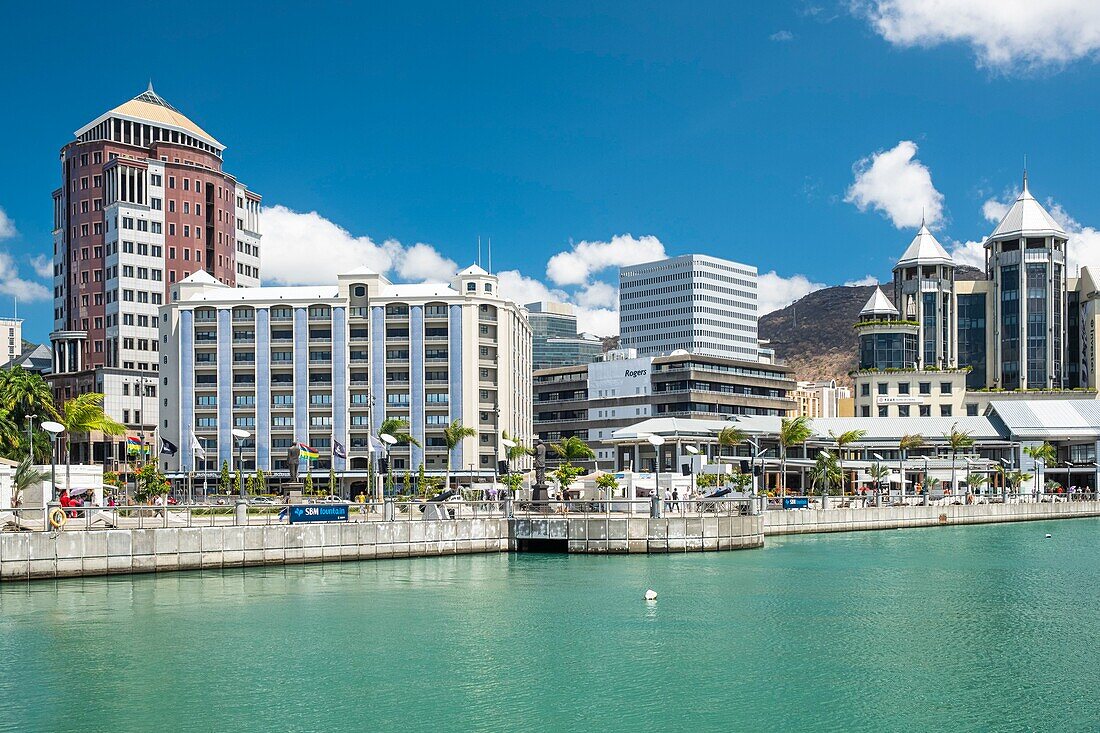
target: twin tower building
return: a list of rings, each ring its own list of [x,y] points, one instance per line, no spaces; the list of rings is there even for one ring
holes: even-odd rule
[[[1000,399],[1016,394],[1033,400],[1045,393],[1065,399],[1068,391],[1087,398],[1096,397],[1096,283],[1087,266],[1071,274],[1066,231],[1030,193],[1025,172],[1022,192],[984,243],[984,272],[959,266],[924,224],[893,269],[892,299],[878,287],[861,312],[856,328],[859,341],[858,368],[853,372],[857,417],[957,416],[981,414],[991,396]]]

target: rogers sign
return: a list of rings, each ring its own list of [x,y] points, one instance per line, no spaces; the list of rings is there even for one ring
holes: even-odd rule
[[[624,372],[626,377],[635,377],[644,376],[648,374],[648,370],[644,369],[640,370],[634,370],[628,369]]]

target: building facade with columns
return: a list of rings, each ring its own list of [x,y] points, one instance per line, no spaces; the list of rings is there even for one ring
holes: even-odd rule
[[[51,382],[58,401],[89,391],[105,392],[108,414],[151,443],[158,423],[159,366],[158,312],[174,285],[194,272],[204,272],[227,286],[257,286],[260,280],[260,197],[222,168],[225,146],[150,88],[78,129],[60,152],[61,186],[53,192],[53,249],[54,327],[51,337],[54,359]],[[75,460],[112,459],[101,447],[79,439],[74,445]]]
[[[259,469],[285,477],[287,448],[303,442],[321,454],[314,469],[333,469],[345,479],[344,490],[365,487],[372,441],[386,418],[401,418],[418,444],[399,444],[390,449],[390,466],[397,477],[409,472],[445,473],[449,461],[442,430],[455,420],[477,431],[449,455],[452,476],[492,477],[503,454],[503,435],[531,444],[531,333],[524,309],[497,294],[497,278],[472,265],[448,283],[396,284],[365,268],[340,275],[335,285],[284,287],[232,288],[201,271],[172,286],[171,302],[160,309],[163,391],[161,432],[181,449],[175,456],[160,459],[166,472],[216,472],[224,461],[235,466],[240,448],[245,472]],[[251,437],[236,445],[231,430],[249,431]],[[338,456],[337,443],[344,448],[346,459]]]

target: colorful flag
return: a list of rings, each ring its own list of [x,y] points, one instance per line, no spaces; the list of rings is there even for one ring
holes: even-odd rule
[[[319,459],[319,453],[314,449],[304,443],[299,443],[300,457],[310,461]]]
[[[178,447],[167,439],[161,438],[161,454],[165,455],[174,456],[178,451]]]
[[[347,458],[345,447],[339,442],[333,439],[332,452],[333,456],[338,458],[345,459]]]
[[[127,450],[128,454],[135,454],[143,452],[148,455],[150,451],[150,446],[144,446],[143,448],[142,442],[139,438],[131,436],[127,436]]]

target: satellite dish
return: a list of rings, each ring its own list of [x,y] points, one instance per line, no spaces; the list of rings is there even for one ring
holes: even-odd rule
[[[694,446],[688,445],[683,447],[687,452],[693,455],[697,455],[699,452],[698,448]]]
[[[65,429],[63,425],[57,422],[51,421],[46,421],[41,423],[40,427],[45,430],[56,435],[62,433]]]
[[[388,434],[381,434],[379,437],[381,440],[389,445],[395,445],[398,441],[392,435]]]
[[[662,436],[654,435],[650,435],[647,439],[652,445],[656,446],[660,446],[664,444],[665,440]]]

